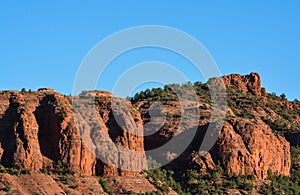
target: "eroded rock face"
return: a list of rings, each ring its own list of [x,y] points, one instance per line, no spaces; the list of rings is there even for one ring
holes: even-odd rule
[[[265,90],[261,86],[260,76],[256,73],[252,73],[249,75],[244,76],[236,74],[222,77],[227,88],[233,89],[244,95],[251,94],[263,102],[259,105],[246,108],[242,106],[235,110],[233,106],[227,104],[226,114],[228,118],[225,123],[214,147],[204,157],[198,154],[208,124],[213,124],[213,120],[209,118],[211,111],[208,104],[202,101],[201,96],[199,99],[200,121],[188,119],[181,129],[179,124],[182,122],[182,113],[179,111],[182,106],[176,101],[163,101],[165,115],[173,117],[167,118],[163,126],[154,134],[145,138],[145,149],[150,150],[154,148],[162,146],[174,138],[182,136],[185,137],[191,128],[196,127],[196,132],[192,130],[194,137],[187,148],[183,153],[173,153],[169,148],[157,158],[158,161],[169,156],[164,154],[174,154],[173,161],[165,167],[167,168],[174,169],[190,168],[202,173],[208,172],[215,169],[215,165],[219,162],[227,172],[235,174],[253,174],[259,179],[266,179],[268,170],[281,175],[289,175],[290,167],[290,148],[289,143],[283,137],[274,135],[271,129],[263,119],[270,116],[273,112],[276,116],[275,111],[268,107],[267,101],[268,101]],[[149,123],[150,110],[151,104],[156,102],[146,98],[146,101],[139,101],[135,104],[140,111],[145,124]],[[220,85],[220,79],[215,78],[208,81],[208,85],[216,83]],[[237,110],[245,113],[249,112],[250,117],[237,114]],[[154,120],[153,125],[155,128],[159,123]],[[187,104],[187,100],[180,103]],[[236,102],[237,98],[230,100]],[[190,116],[194,116],[191,111]],[[191,119],[196,117],[190,117]]]
[[[205,174],[210,172],[211,171],[216,170],[216,166],[212,158],[210,153],[208,152],[204,153],[206,154],[198,155],[200,154],[196,152],[192,152],[190,156],[190,157],[189,161],[193,168],[199,171],[200,173]]]
[[[275,136],[270,128],[262,119],[274,111],[267,107],[258,107],[247,110],[253,114],[253,119],[238,117],[230,108],[226,108],[229,118],[225,124],[214,147],[202,157],[198,154],[207,126],[212,123],[210,117],[211,111],[208,102],[201,102],[201,97],[199,103],[189,100],[180,103],[174,100],[162,102],[163,106],[151,106],[154,101],[148,99],[135,102],[135,106],[140,110],[135,110],[129,101],[114,97],[111,93],[99,91],[85,92],[76,97],[66,97],[49,89],[42,89],[36,92],[20,93],[16,91],[0,92],[0,152],[1,164],[8,167],[19,166],[30,169],[37,170],[43,167],[50,167],[60,159],[65,165],[72,169],[88,175],[96,174],[109,176],[126,175],[133,175],[140,170],[147,169],[147,163],[144,150],[149,151],[160,147],[176,137],[180,143],[186,144],[184,152],[177,152],[177,146],[166,148],[158,155],[158,159],[174,160],[168,166],[172,169],[195,169],[202,173],[208,172],[215,169],[216,165],[219,161],[227,172],[238,174],[253,174],[260,179],[266,178],[268,170],[283,175],[289,175],[290,165],[289,143],[282,136]],[[261,83],[259,75],[255,73],[246,76],[236,75],[223,76],[225,84],[245,93],[250,93],[257,96],[261,96]],[[200,121],[197,120],[198,114],[194,110],[200,108]],[[158,116],[151,118],[150,110]],[[143,125],[150,127],[154,128],[143,129]],[[158,120],[165,115],[166,120]],[[184,115],[186,120],[180,120]],[[143,133],[150,135],[143,137]]]
[[[94,106],[82,104],[82,109],[72,111],[71,97],[66,97],[49,89],[45,89],[35,92],[27,92],[21,93],[14,91],[0,92],[0,122],[1,164],[10,167],[22,167],[26,169],[38,170],[44,167],[50,167],[59,160],[66,166],[87,175],[98,174],[110,176],[121,175],[134,175],[136,171],[147,169],[147,164],[144,150],[142,122],[139,114],[137,114],[128,101],[118,99],[120,106],[111,107],[111,101],[112,95],[107,93],[88,93],[88,95],[94,95],[93,104]],[[108,150],[103,154],[102,159],[110,159],[107,161],[99,159],[98,153],[104,149]],[[132,115],[125,112],[121,107],[126,107]],[[128,155],[122,155],[124,148],[128,150]],[[117,123],[113,112],[113,108],[118,117]],[[108,142],[111,148],[106,147]],[[124,161],[135,162],[133,163],[127,163]],[[124,170],[117,169],[121,166]],[[110,149],[114,152],[106,152]],[[106,153],[111,155],[106,156]]]
[[[256,124],[246,119],[232,119],[227,122],[224,127],[215,146],[210,152],[215,162],[216,161],[220,161],[228,173],[237,174],[242,174],[246,175],[253,174],[259,179],[263,179],[267,178],[267,172],[268,170],[281,175],[289,176],[290,172],[290,144],[282,136],[275,136],[269,126],[260,121]]]
[[[244,93],[249,93],[258,96],[262,96],[262,90],[264,94],[265,93],[265,89],[262,88],[261,79],[259,74],[257,73],[252,73],[248,75],[232,74],[222,77],[223,79],[224,84],[225,82],[226,87],[233,87],[237,90],[241,91]]]
[[[25,98],[19,92],[11,91],[6,93],[2,93],[0,96],[1,101],[0,124],[0,137],[1,147],[3,151],[1,158],[1,163],[5,166],[14,166],[21,165],[25,167],[30,167],[34,169],[38,169],[42,167],[43,159],[40,150],[38,140],[38,126],[36,122],[35,117],[33,113],[34,107],[32,104],[37,104],[38,102],[37,97],[31,95]],[[33,102],[29,105],[29,101]]]

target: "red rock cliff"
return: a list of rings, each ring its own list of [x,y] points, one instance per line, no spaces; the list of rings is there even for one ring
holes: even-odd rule
[[[246,119],[232,119],[227,122],[226,123],[221,132],[218,140],[215,146],[210,152],[215,162],[220,161],[224,166],[228,173],[248,175],[253,174],[260,179],[266,179],[268,170],[281,175],[289,176],[291,163],[290,160],[290,144],[282,136],[275,136],[269,126],[262,121],[258,120],[256,124]]]
[[[249,75],[231,74],[227,76],[222,77],[223,79],[223,81],[226,86],[226,87],[235,88],[235,89],[244,93],[249,93],[257,96],[261,96],[262,92],[262,85],[260,75],[257,73],[250,73]],[[210,82],[211,82],[215,79],[210,79],[209,83]]]
[[[137,171],[148,168],[144,152],[143,140],[142,135],[143,131],[141,118],[132,107],[130,102],[115,98],[121,107],[112,108],[111,103],[112,95],[107,93],[93,93],[95,98],[95,106],[96,112],[89,112],[89,109],[80,109],[75,118],[72,110],[71,97],[67,97],[48,89],[43,89],[36,92],[30,92],[21,93],[14,91],[0,92],[0,123],[1,163],[5,166],[12,167],[21,166],[25,168],[36,170],[46,167],[50,167],[60,159],[67,166],[84,174],[117,175],[132,175]],[[107,152],[107,156],[102,156],[102,158],[110,160],[105,163],[96,157],[101,150],[105,146],[104,141],[112,143],[112,150],[117,153],[112,154]],[[128,108],[134,114],[130,115],[120,109],[122,106]],[[124,148],[133,152],[124,157],[121,152]],[[113,108],[118,116],[118,123],[112,113]],[[122,167],[126,170],[121,170],[116,167]],[[130,161],[136,163],[127,163],[124,161]],[[138,155],[133,151],[139,151]],[[125,125],[120,127],[120,123]],[[92,141],[86,141],[87,138]],[[78,105],[85,107],[86,105]],[[76,122],[80,122],[79,126]],[[112,162],[116,164],[108,164]],[[134,133],[127,133],[130,131]]]
[[[182,115],[181,111],[182,106],[190,104],[188,107],[192,107],[193,102],[188,100],[180,102],[171,100],[162,100],[160,104],[163,104],[166,115],[171,117],[167,118],[163,126],[154,134],[145,138],[145,149],[147,150],[162,146],[175,137],[185,136],[185,132],[196,126],[197,130],[195,137],[187,149],[181,154],[173,154],[172,156],[178,157],[167,167],[172,169],[191,168],[195,169],[201,172],[206,172],[215,168],[215,164],[220,162],[225,170],[230,173],[237,174],[253,174],[259,179],[266,179],[268,169],[277,174],[289,176],[290,168],[290,146],[288,141],[280,135],[274,135],[269,125],[265,122],[265,118],[271,113],[278,112],[268,107],[268,96],[263,96],[260,77],[256,72],[245,76],[234,74],[222,77],[225,84],[230,89],[227,94],[228,102],[232,102],[227,108],[226,112],[227,118],[214,147],[205,156],[199,156],[198,153],[208,124],[212,124],[212,120],[209,118],[211,112],[209,103],[205,102],[205,97],[199,95],[199,99],[198,106],[200,110],[200,121],[198,123],[190,117],[184,120],[184,125],[180,126]],[[139,108],[145,123],[151,124],[155,127],[160,125],[155,120],[151,121],[149,112],[151,104],[155,102],[149,98],[144,101],[138,101],[134,104]],[[172,154],[172,150],[167,151],[163,151],[158,160],[170,157],[165,154]],[[210,79],[209,84],[220,81],[220,79]],[[190,116],[194,116],[191,111]]]

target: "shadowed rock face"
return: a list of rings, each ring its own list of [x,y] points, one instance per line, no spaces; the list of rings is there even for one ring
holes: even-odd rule
[[[300,147],[300,133],[298,132],[286,132],[284,133],[284,137],[285,137],[287,141],[289,141],[292,146],[296,146]]]
[[[49,89],[45,89],[35,92],[21,93],[14,91],[4,92],[0,93],[0,120],[1,164],[8,167],[15,167],[22,166],[23,168],[37,170],[43,167],[50,167],[60,159],[67,167],[85,174],[100,174],[109,176],[124,175],[134,175],[136,171],[147,169],[147,164],[144,151],[144,145],[142,136],[142,122],[139,114],[128,115],[117,107],[115,111],[118,115],[118,124],[112,113],[111,98],[113,98],[111,94],[96,92],[93,93],[95,99],[93,112],[82,103],[82,109],[76,110],[76,119],[72,110],[71,97],[66,97]],[[109,156],[100,156],[104,159],[109,158],[116,166],[109,165],[96,157],[97,153],[103,149],[105,145],[105,141],[110,142],[116,152]],[[124,101],[116,98],[120,105],[127,106],[132,113],[136,112],[131,106],[130,102]],[[123,148],[127,148],[131,153],[124,157],[120,152]],[[136,163],[129,164],[124,163],[127,159]],[[128,128],[136,133],[130,134]],[[121,127],[117,126],[120,123],[125,125]],[[118,167],[122,167],[126,170],[119,170]],[[136,155],[135,151],[140,151]],[[80,102],[84,103],[84,99]]]
[[[205,125],[199,125],[196,131],[195,136],[186,150],[173,161],[164,167],[171,170],[193,169],[197,170],[201,173],[205,173],[215,169],[217,163],[220,163],[226,172],[234,174],[255,175],[257,179],[266,179],[268,170],[281,175],[289,176],[291,163],[290,160],[290,143],[286,139],[279,135],[275,136],[269,126],[259,119],[255,121],[242,118],[234,117],[225,123],[214,146],[209,152],[204,155],[199,155],[199,149],[207,129],[208,123]],[[169,132],[165,134],[166,129],[162,128],[158,133],[152,135],[152,137],[158,136],[155,140],[165,140],[164,143],[167,143],[171,139],[170,134],[173,130],[177,128],[178,121],[173,121],[173,125]],[[149,148],[153,149],[157,146],[156,142],[147,141],[146,150]],[[165,154],[172,153],[172,149],[168,151],[163,151],[159,158],[168,158]],[[172,134],[175,137],[186,136],[185,132],[190,131],[187,129],[177,135]]]

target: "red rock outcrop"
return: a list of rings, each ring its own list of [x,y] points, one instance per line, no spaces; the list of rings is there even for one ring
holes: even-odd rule
[[[208,152],[204,154],[200,155],[196,152],[192,152],[189,159],[190,163],[194,169],[198,170],[200,173],[205,174],[216,169],[216,166],[212,158],[210,153]]]
[[[180,168],[193,168],[203,173],[215,169],[215,165],[219,162],[227,172],[238,174],[253,174],[260,179],[266,178],[268,170],[281,175],[289,175],[290,163],[289,143],[281,136],[273,134],[271,129],[263,119],[272,112],[279,118],[280,114],[268,107],[265,102],[250,104],[252,100],[247,100],[245,95],[240,102],[244,107],[234,104],[237,108],[227,108],[227,119],[215,145],[205,156],[199,156],[198,152],[208,125],[213,124],[210,118],[211,113],[209,101],[199,95],[199,102],[192,100],[186,100],[179,102],[175,100],[163,100],[159,103],[149,98],[135,102],[136,110],[128,100],[114,97],[112,93],[100,91],[84,92],[80,95],[75,97],[64,96],[51,89],[44,88],[34,92],[22,92],[12,91],[0,92],[0,152],[1,164],[8,167],[20,167],[36,170],[46,167],[51,167],[59,160],[70,169],[89,175],[95,174],[110,176],[134,175],[136,171],[147,169],[147,164],[145,151],[156,149],[176,138],[179,144],[185,144],[184,151],[178,152],[172,149],[180,148],[176,143],[170,147],[166,147],[157,155],[158,159],[168,161],[176,159],[168,166],[173,169]],[[258,102],[262,91],[260,78],[258,74],[253,73],[243,76],[235,74],[223,77],[225,85],[245,93],[252,93]],[[288,105],[287,100],[276,99],[283,105]],[[239,97],[235,97],[232,101],[237,102]],[[143,136],[144,132],[147,136]]]
[[[50,167],[59,160],[66,166],[71,169],[88,175],[97,174],[110,176],[117,175],[132,175],[136,172],[147,168],[147,163],[144,151],[143,134],[142,124],[140,116],[131,106],[130,102],[115,98],[109,93],[102,93],[98,92],[85,94],[81,97],[76,97],[73,101],[77,98],[83,103],[87,96],[93,97],[93,105],[80,104],[73,107],[80,106],[83,108],[72,110],[72,97],[67,97],[48,89],[42,89],[36,92],[25,92],[21,93],[14,91],[0,92],[0,124],[1,162],[4,166],[13,167],[22,167],[26,169],[38,170],[44,167]],[[111,151],[104,151],[104,154],[100,154],[104,148],[108,149],[106,143],[110,143]],[[112,106],[110,102],[117,102],[119,106]],[[133,114],[127,114],[126,109]],[[125,149],[126,154],[122,153]],[[133,163],[125,163],[128,161]]]
[[[289,175],[290,169],[290,148],[289,143],[280,135],[275,136],[270,127],[263,119],[271,112],[266,112],[268,109],[275,113],[276,111],[268,107],[268,97],[262,97],[264,90],[261,86],[260,76],[255,72],[245,76],[234,74],[222,77],[227,88],[233,89],[233,96],[228,96],[233,103],[227,106],[226,112],[228,117],[215,145],[206,156],[199,156],[198,152],[205,133],[208,124],[212,124],[213,120],[209,118],[211,113],[210,106],[205,101],[201,102],[204,98],[199,96],[200,121],[198,123],[193,116],[194,112],[190,112],[187,119],[182,116],[181,109],[190,100],[185,100],[180,102],[163,100],[159,102],[165,107],[163,109],[167,117],[163,124],[157,132],[145,138],[145,150],[151,150],[154,148],[160,147],[177,137],[183,136],[187,136],[190,129],[197,126],[196,134],[193,129],[195,137],[190,143],[189,147],[182,153],[173,155],[174,160],[166,167],[172,169],[191,168],[203,173],[214,169],[216,164],[220,162],[223,167],[227,172],[235,174],[253,174],[259,179],[266,179],[268,170],[281,175]],[[154,127],[159,126],[158,120],[151,121],[149,110],[156,101],[152,101],[149,98],[144,101],[137,101],[135,104],[141,112],[144,123],[151,123]],[[173,154],[170,148],[163,152],[157,159],[158,161],[169,156],[164,154]],[[213,78],[208,83],[210,85],[215,83],[220,85],[220,79]],[[185,124],[180,126],[183,122]]]
[[[227,88],[228,87],[233,88],[244,93],[249,93],[257,96],[261,96],[263,91],[264,93],[265,91],[265,90],[262,86],[260,75],[257,73],[250,73],[249,75],[231,74],[227,76],[222,77],[223,79],[223,81]],[[208,82],[213,82],[211,81],[215,79],[212,79]]]
[[[250,120],[238,118],[229,120],[224,126],[217,142],[213,149],[210,152],[215,161],[220,161],[228,173],[249,175],[254,174],[259,179],[263,179],[267,178],[267,172],[268,170],[281,175],[289,176],[290,172],[290,150],[289,152],[290,144],[282,136],[275,136],[269,126],[258,120],[256,124],[250,121]]]

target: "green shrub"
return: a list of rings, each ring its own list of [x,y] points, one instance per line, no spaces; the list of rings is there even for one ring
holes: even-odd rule
[[[113,194],[109,187],[109,186],[106,180],[101,178],[99,181],[100,184],[105,192],[109,194]]]
[[[30,175],[31,174],[31,170],[29,169],[24,169],[26,170],[22,170],[21,173],[24,174]]]
[[[48,175],[52,175],[52,171],[48,168],[46,167],[44,167],[40,169],[41,173]]]
[[[11,190],[11,186],[9,185],[5,185],[5,190],[6,192],[10,192]]]
[[[26,93],[27,92],[26,88],[22,88],[21,91],[21,93]]]
[[[291,175],[290,177],[282,176],[278,176],[274,175],[271,171],[268,171],[268,178],[271,182],[271,184],[263,184],[260,189],[260,191],[264,194],[300,194],[300,185],[299,187],[300,181],[300,173],[298,165],[297,166],[300,155],[300,148],[296,147],[291,147],[291,164],[292,162],[291,171]]]
[[[248,191],[252,191],[254,187],[253,184],[246,182],[244,183],[239,187],[242,189]]]
[[[74,185],[70,185],[69,188],[73,189],[77,189],[79,186],[79,184],[72,184]]]
[[[148,166],[149,169],[153,169],[161,167],[161,164],[159,163],[154,159],[150,156],[147,156],[147,160]]]
[[[73,175],[74,173],[74,171],[73,171],[67,167],[63,165],[62,161],[58,160],[55,166],[55,170],[54,168],[55,173],[59,174],[60,175],[71,175],[69,174]]]

